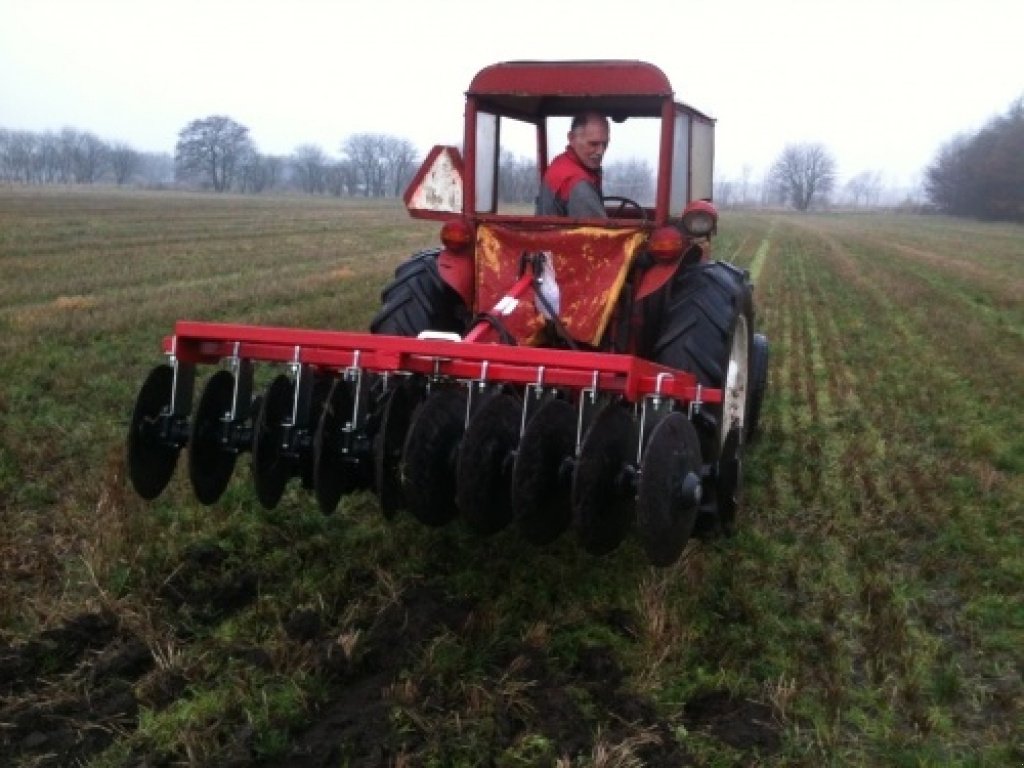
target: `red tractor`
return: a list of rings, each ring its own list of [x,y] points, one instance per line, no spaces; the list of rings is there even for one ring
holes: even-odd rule
[[[179,321],[163,345],[168,361],[152,370],[137,396],[127,439],[129,475],[138,494],[152,500],[168,485],[181,449],[187,445],[189,476],[198,500],[212,505],[225,489],[240,453],[251,452],[256,497],[266,509],[277,505],[289,480],[298,476],[328,514],[347,492],[371,487],[386,518],[404,508],[428,526],[442,525],[457,517],[484,536],[514,524],[531,543],[546,544],[571,528],[591,554],[608,553],[633,532],[654,565],[673,564],[694,531],[730,531],[735,523],[742,450],[755,432],[766,379],[768,343],[755,329],[748,273],[708,256],[718,217],[711,202],[714,121],[674,98],[672,87],[658,67],[635,61],[505,62],[480,70],[467,89],[464,148],[434,147],[404,195],[410,215],[443,221],[438,248],[421,251],[398,267],[367,333]],[[612,146],[624,159],[605,171],[605,217],[581,219],[534,215],[528,205],[507,202],[525,184],[536,189],[571,115],[598,110],[613,120]],[[280,368],[261,394],[254,396],[254,368],[260,362]],[[193,414],[192,402],[197,366],[220,365],[207,379]],[[509,162],[518,146],[536,148],[530,161]]]

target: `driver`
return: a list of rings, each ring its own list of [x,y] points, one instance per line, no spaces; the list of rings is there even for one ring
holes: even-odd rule
[[[602,113],[591,111],[577,115],[573,118],[568,136],[568,145],[565,151],[553,159],[544,175],[536,204],[536,215],[568,216],[575,218],[603,218],[607,216],[602,199],[601,180],[602,174],[601,163],[609,143],[610,129],[608,120]]]

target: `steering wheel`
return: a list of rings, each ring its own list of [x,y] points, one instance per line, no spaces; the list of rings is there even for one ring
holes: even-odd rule
[[[635,208],[639,213],[639,217],[641,221],[648,221],[648,216],[647,211],[636,201],[630,198],[622,196],[613,195],[602,197],[602,203],[615,202],[619,203],[618,207],[611,214],[613,218],[622,217],[622,215],[627,208]]]

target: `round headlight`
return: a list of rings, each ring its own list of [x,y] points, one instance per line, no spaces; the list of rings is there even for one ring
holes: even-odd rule
[[[693,236],[701,237],[714,233],[717,223],[717,210],[709,201],[699,200],[690,203],[683,212],[682,223],[687,232]]]
[[[711,215],[704,211],[693,211],[683,215],[683,223],[685,228],[691,235],[698,236],[704,236],[710,233],[714,227],[714,219]]]

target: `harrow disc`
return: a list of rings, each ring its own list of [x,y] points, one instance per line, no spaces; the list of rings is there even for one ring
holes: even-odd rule
[[[572,461],[575,451],[576,411],[566,400],[552,398],[541,405],[525,427],[516,457],[511,494],[512,507],[521,533],[529,542],[540,545],[550,543],[570,526],[572,518],[571,493]]]
[[[490,397],[477,408],[470,421],[460,445],[457,466],[457,504],[470,528],[481,535],[490,535],[507,526],[512,520],[511,487],[516,445],[519,439],[522,404],[515,396],[499,393]]]
[[[318,504],[323,514],[333,514],[342,496],[353,491],[358,485],[353,466],[344,460],[343,452],[344,428],[353,411],[353,401],[348,383],[341,379],[336,379],[322,405],[313,441],[313,487]]]
[[[373,442],[373,453],[374,487],[382,512],[386,519],[392,519],[398,511],[406,506],[400,470],[404,444],[410,425],[412,415],[417,399],[410,387],[404,384],[391,389],[384,397],[379,427]]]
[[[606,404],[596,416],[582,444],[576,464],[572,492],[574,522],[582,545],[590,554],[602,555],[612,551],[622,542],[629,530],[635,510],[635,468],[631,451],[635,446],[633,421],[627,409],[615,401]]]
[[[298,473],[301,478],[303,488],[307,490],[315,490],[315,460],[314,445],[315,433],[321,413],[330,394],[334,379],[329,376],[318,374],[314,376],[309,398],[308,411],[298,418],[305,440],[301,441],[295,440],[292,447],[297,452],[298,464]]]
[[[268,385],[259,407],[254,428],[252,466],[254,484],[258,500],[265,509],[274,509],[279,502],[288,480],[297,473],[298,468],[292,456],[287,453],[285,443],[286,422],[290,420],[294,387],[288,376],[281,374]]]
[[[138,393],[131,417],[127,440],[127,460],[129,477],[137,493],[146,500],[154,500],[164,490],[174,472],[180,448],[167,442],[160,433],[160,421],[162,412],[170,406],[173,384],[173,370],[170,365],[162,364],[151,370]]]
[[[430,526],[441,526],[457,516],[458,509],[455,503],[456,461],[458,446],[464,430],[466,407],[466,394],[462,388],[440,388],[431,393],[422,403],[414,416],[404,444],[401,466],[401,475],[404,494],[410,512],[421,522]]]
[[[689,420],[680,412],[672,412],[659,422],[652,431],[644,450],[642,468],[637,497],[637,532],[641,543],[651,563],[657,566],[669,566],[677,560],[693,530],[700,499],[701,452],[697,432]]]
[[[234,390],[234,377],[229,370],[219,370],[207,381],[192,421],[189,441],[188,462],[189,477],[196,497],[202,504],[213,505],[220,497],[226,488],[235,467],[237,453],[225,441],[227,424],[224,418],[230,414]]]

